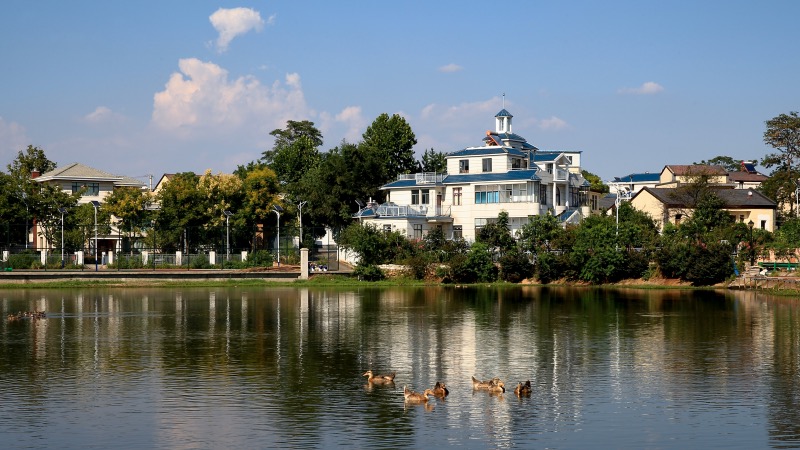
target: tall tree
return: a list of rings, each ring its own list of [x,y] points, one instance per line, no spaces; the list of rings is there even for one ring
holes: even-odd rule
[[[424,151],[421,162],[422,171],[425,172],[447,173],[447,168],[446,155],[441,152],[437,152],[432,148]]]
[[[781,114],[767,121],[764,136],[764,142],[777,150],[777,152],[766,155],[762,160],[761,164],[766,168],[776,167],[770,175],[769,191],[773,193],[772,199],[782,206],[787,203],[791,206],[794,193],[800,183],[795,175],[800,169],[800,117],[796,111],[788,114]]]
[[[411,173],[417,169],[417,163],[414,157],[413,148],[417,141],[413,131],[404,118],[397,114],[390,116],[383,112],[375,119],[362,136],[363,140],[362,144],[368,151],[382,155],[384,161],[383,180],[381,184],[394,180],[398,174]]]
[[[733,158],[729,156],[720,155],[715,157],[708,160],[703,160],[698,163],[696,162],[692,164],[699,165],[710,165],[708,166],[717,165],[722,166],[726,171],[731,172],[736,172],[741,170],[741,161]]]
[[[590,189],[595,192],[605,193],[609,193],[609,186],[603,183],[601,177],[586,170],[582,170],[582,175],[590,184]]]
[[[272,150],[264,151],[262,159],[276,174],[280,182],[286,186],[288,191],[292,189],[292,185],[301,179],[306,172],[319,162],[319,152],[318,147],[322,145],[322,133],[314,127],[314,123],[309,121],[288,121],[286,130],[276,129],[271,133],[276,139]]]
[[[14,232],[10,233],[9,239],[14,242],[22,242],[27,240],[28,229],[34,219],[48,217],[51,213],[46,205],[51,205],[60,201],[50,198],[58,193],[50,189],[43,190],[41,186],[31,178],[32,172],[44,173],[56,169],[56,163],[50,160],[41,148],[30,145],[23,151],[19,151],[16,158],[7,166],[8,176],[2,180],[4,187],[0,192],[0,197],[4,197],[0,203],[5,205],[0,214],[8,222],[26,224],[22,227],[12,227]],[[67,203],[58,206],[68,207],[72,204],[65,199],[60,199]]]

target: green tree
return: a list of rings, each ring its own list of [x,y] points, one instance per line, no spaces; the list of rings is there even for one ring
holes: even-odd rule
[[[437,152],[432,148],[424,151],[421,161],[421,167],[423,172],[447,173],[447,166],[446,155],[441,152]]]
[[[599,176],[590,172],[586,170],[582,170],[582,175],[590,184],[590,189],[595,192],[605,193],[609,193],[609,186],[605,184]]]
[[[286,129],[277,129],[269,134],[275,136],[275,143],[272,150],[263,152],[262,161],[274,171],[280,182],[284,184],[289,189],[302,178],[304,174],[319,162],[319,152],[318,147],[322,145],[322,133],[315,127],[313,122],[307,121],[298,122],[289,120]]]
[[[39,183],[31,178],[32,172],[44,173],[56,169],[56,163],[48,159],[44,151],[40,148],[30,145],[23,151],[19,151],[16,157],[7,167],[8,175],[1,180],[4,188],[0,192],[0,205],[4,205],[0,211],[0,217],[8,222],[15,223],[25,222],[25,227],[14,227],[13,232],[9,239],[13,242],[23,242],[27,240],[27,232],[32,223],[32,219],[44,217],[44,214],[48,214],[48,210],[40,210],[40,204],[47,202],[42,199],[43,192]]]
[[[373,224],[361,225],[355,222],[340,232],[336,242],[342,247],[355,253],[359,256],[359,265],[370,266],[399,261],[412,253],[411,244],[404,234],[395,231],[387,232],[379,229]]]
[[[695,162],[692,164],[699,165],[706,165],[710,166],[717,165],[722,166],[726,171],[731,172],[736,172],[741,170],[741,161],[733,158],[729,156],[720,155],[715,157],[708,160],[703,160],[699,162]]]
[[[403,117],[397,114],[390,116],[384,112],[375,119],[362,136],[363,140],[361,144],[367,152],[378,154],[384,162],[380,185],[395,179],[398,174],[412,173],[418,167],[413,152],[413,147],[418,142],[410,126]]]
[[[507,211],[501,211],[498,216],[496,221],[488,223],[479,230],[477,237],[477,241],[485,244],[493,254],[498,252],[501,257],[505,253],[513,248],[516,244],[514,239],[511,235],[509,227],[509,217]]]
[[[149,213],[147,209],[153,202],[153,198],[150,192],[134,187],[120,187],[113,190],[111,194],[106,197],[102,206],[103,210],[117,219],[117,226],[121,233],[124,233],[129,243],[128,248],[132,253],[133,247],[131,244],[135,238],[142,236],[146,225],[145,221]]]
[[[767,168],[776,167],[770,175],[768,191],[772,194],[771,198],[779,203],[780,208],[788,203],[791,209],[793,202],[793,195],[798,184],[797,174],[800,169],[800,117],[796,111],[788,114],[781,114],[767,121],[763,138],[765,143],[775,148],[778,152],[767,154],[760,163]]]

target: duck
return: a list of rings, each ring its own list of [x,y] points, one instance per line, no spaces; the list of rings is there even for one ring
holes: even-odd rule
[[[445,383],[439,382],[437,381],[435,385],[432,390],[432,394],[437,397],[443,398],[449,395],[449,391],[446,386]]]
[[[434,395],[431,389],[427,389],[422,393],[415,392],[410,390],[407,386],[404,386],[404,398],[406,402],[413,403],[427,403],[429,399],[428,400],[428,395]]]
[[[500,394],[505,392],[505,386],[503,382],[498,380],[496,383],[493,378],[491,385],[489,385],[488,390],[491,393],[496,394]]]
[[[525,396],[530,396],[532,388],[531,387],[531,383],[529,380],[524,383],[520,382],[519,382],[514,391],[515,394],[520,397]]]
[[[395,373],[393,372],[389,374],[381,374],[375,375],[372,370],[368,370],[362,375],[367,377],[368,382],[373,383],[382,384],[394,383]]]
[[[476,378],[472,376],[473,389],[489,389],[493,384],[497,384],[501,382],[498,377],[493,378],[490,380],[485,381],[481,381]]]

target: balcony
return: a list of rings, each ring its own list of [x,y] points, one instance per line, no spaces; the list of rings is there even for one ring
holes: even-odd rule
[[[380,217],[404,217],[427,218],[431,219],[440,218],[449,218],[451,215],[451,206],[440,206],[430,207],[426,205],[397,205],[393,203],[384,203],[377,208],[377,215]]]
[[[408,180],[414,180],[418,184],[432,184],[441,183],[447,175],[434,172],[421,172],[423,173],[407,174],[399,174],[397,177],[397,181]]]

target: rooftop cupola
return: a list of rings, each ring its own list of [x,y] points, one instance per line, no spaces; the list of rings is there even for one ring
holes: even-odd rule
[[[496,133],[512,133],[512,120],[513,116],[504,108],[499,112],[495,115],[496,121]]]

